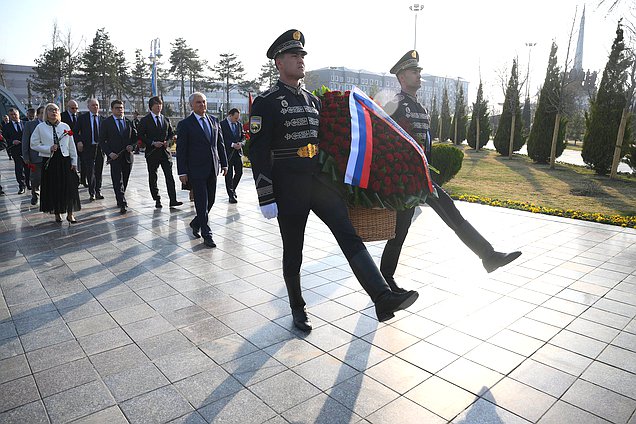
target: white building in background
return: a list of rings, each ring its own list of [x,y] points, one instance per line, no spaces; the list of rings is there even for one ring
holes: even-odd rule
[[[369,71],[352,69],[344,67],[327,67],[306,72],[305,81],[306,88],[311,91],[325,86],[332,90],[339,90],[343,91],[350,90],[354,85],[372,97],[381,97],[379,101],[387,100],[400,91],[400,86],[396,76],[389,73],[377,73]],[[448,90],[449,102],[452,110],[455,100],[455,96],[459,85],[463,87],[464,96],[467,100],[469,82],[461,78],[448,78],[422,73],[422,85],[417,94],[418,100],[430,109],[432,107],[433,97],[437,98],[438,110],[440,109],[444,87]]]

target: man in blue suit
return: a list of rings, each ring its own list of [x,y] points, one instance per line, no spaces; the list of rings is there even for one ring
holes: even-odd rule
[[[242,147],[245,145],[243,127],[239,121],[240,117],[240,112],[236,107],[229,111],[227,119],[220,122],[223,137],[228,158],[228,172],[225,178],[226,188],[229,198],[229,203],[237,203],[236,194],[235,190],[242,176],[243,172],[242,155],[243,157]]]
[[[19,187],[18,194],[23,194],[26,188],[31,190],[30,177],[30,172],[29,168],[25,166],[22,155],[22,150],[21,146],[24,126],[26,122],[20,120],[19,112],[17,108],[12,107],[8,109],[8,113],[10,120],[3,128],[3,135],[7,143],[7,154],[14,160],[15,176]]]
[[[190,116],[179,122],[177,126],[177,168],[180,180],[184,184],[190,184],[194,194],[196,216],[189,224],[196,238],[203,236],[205,246],[212,248],[216,247],[208,222],[208,213],[214,204],[217,178],[220,166],[223,177],[227,174],[228,165],[223,138],[218,121],[215,117],[207,115],[207,99],[203,93],[195,92],[190,95],[189,102],[193,112]]]
[[[117,99],[111,102],[111,116],[103,120],[99,130],[99,143],[102,150],[108,158],[108,163],[110,164],[111,178],[118,206],[121,214],[127,213],[127,202],[125,198],[125,193],[132,167],[133,159],[132,153],[134,145],[137,141],[137,130],[129,119],[124,117],[124,103]]]

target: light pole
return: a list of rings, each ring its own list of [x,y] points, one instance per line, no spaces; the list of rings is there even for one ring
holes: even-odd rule
[[[526,82],[526,97],[529,97],[529,90],[530,82],[529,78],[530,66],[531,53],[532,47],[536,46],[536,42],[526,42],[524,46],[528,47],[528,66]]]
[[[65,80],[64,76],[61,76],[60,79],[60,109],[64,109],[65,90],[66,86],[65,84]]]
[[[149,58],[152,62],[151,86],[151,90],[152,96],[157,96],[158,91],[157,86],[157,60],[161,58],[162,55],[160,51],[160,39],[156,38],[151,41],[150,48],[150,53]]]
[[[418,12],[422,11],[425,5],[421,4],[417,4],[417,3],[410,6],[409,5],[409,9],[413,12],[414,12],[414,50],[416,50],[417,34],[417,18]]]

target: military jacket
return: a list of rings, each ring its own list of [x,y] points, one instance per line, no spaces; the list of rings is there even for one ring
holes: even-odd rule
[[[430,124],[430,115],[427,109],[418,102],[416,98],[402,91],[395,96],[384,108],[399,125],[401,120],[405,119],[411,124],[413,134],[409,134],[424,148],[428,160],[430,161],[431,147]]]
[[[318,172],[318,159],[317,155],[319,122],[320,100],[309,92],[299,87],[292,87],[278,81],[276,85],[256,98],[253,103],[250,119],[250,144],[249,153],[260,206],[276,202],[281,206],[279,196],[289,200],[298,197],[299,202],[303,196],[302,188],[292,180],[301,175],[310,175]]]

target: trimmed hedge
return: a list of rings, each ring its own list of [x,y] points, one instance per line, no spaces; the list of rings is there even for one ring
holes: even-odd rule
[[[439,174],[433,170],[431,170],[432,179],[440,186],[449,181],[459,172],[462,166],[464,155],[463,151],[456,147],[450,144],[433,144],[431,155],[431,166],[438,170]]]

